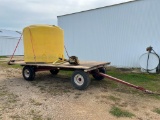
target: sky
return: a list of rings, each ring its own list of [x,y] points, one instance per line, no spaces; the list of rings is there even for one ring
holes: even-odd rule
[[[114,4],[123,3],[121,2],[133,1],[131,0],[0,0],[0,29],[16,30],[21,31],[22,31],[24,27],[35,24],[46,24],[57,25],[57,16],[71,13],[78,12],[82,11],[96,8],[110,5]]]

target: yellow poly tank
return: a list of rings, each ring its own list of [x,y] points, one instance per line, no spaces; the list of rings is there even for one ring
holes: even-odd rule
[[[60,28],[56,26],[48,25],[30,25],[32,26],[25,27],[23,30],[24,49],[24,61],[30,63],[49,63],[58,61],[60,57],[61,58],[64,59],[64,37],[63,30]]]

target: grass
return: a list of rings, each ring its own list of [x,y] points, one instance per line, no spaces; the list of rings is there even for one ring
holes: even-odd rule
[[[18,100],[18,96],[14,94],[9,92],[6,87],[2,86],[0,86],[0,100],[2,98],[6,98],[4,102],[8,103],[6,102],[11,103],[16,103]]]
[[[10,118],[12,118],[14,120],[21,120],[22,118],[18,115],[11,115]]]
[[[14,69],[22,68],[22,66],[18,65],[8,65],[8,63],[3,61],[0,61],[0,66],[6,68],[16,68]]]
[[[107,97],[109,98],[109,99],[116,102],[116,101],[120,101],[120,98],[118,98],[114,96],[111,95]]]
[[[129,112],[125,110],[123,110],[117,107],[113,106],[110,111],[110,113],[114,116],[119,117],[117,118],[122,117],[126,117],[133,118],[131,117],[136,116],[130,112]]]
[[[117,70],[108,71],[109,76],[110,75],[126,81],[129,82],[133,83],[134,84],[140,85],[144,85],[149,88],[157,90],[155,87],[156,86],[154,85],[159,86],[160,84],[156,85],[156,84],[160,82],[160,77],[159,79],[160,75],[159,74],[155,74],[139,73],[129,73],[121,72],[116,69]]]
[[[139,73],[125,72],[118,69],[114,69],[116,68],[109,70],[108,70],[107,74],[117,78],[121,79],[125,81],[133,84],[139,86],[141,86],[147,89],[152,91],[156,91],[160,93],[160,75],[158,74],[153,74],[143,73]],[[115,82],[108,80],[107,80],[111,86],[112,87],[116,89],[118,88],[119,89],[123,91],[123,92],[132,91],[134,93],[135,91],[129,87],[127,87],[124,85],[118,84]],[[160,97],[158,97],[159,98],[160,100]]]
[[[32,120],[43,120],[42,115],[41,116],[40,111],[37,111],[32,109],[29,113],[29,115],[33,116],[32,117]]]
[[[62,70],[62,73],[60,70],[60,73],[56,76],[51,75],[47,70],[45,75],[43,71],[43,74],[39,73],[41,72],[37,73],[36,80],[31,82],[32,84],[33,85],[38,87],[42,93],[48,93],[55,96],[57,95],[61,95],[70,93],[73,89],[71,84],[70,81],[70,75],[69,77],[66,75],[65,74]],[[47,75],[48,73],[48,77]]]
[[[7,58],[7,56],[0,56],[0,60],[2,58]]]
[[[11,68],[15,68],[16,69],[21,68],[22,70],[22,66],[18,65],[10,65]]]
[[[71,76],[73,73],[73,71],[69,71],[61,70],[60,73],[60,75],[63,75],[61,76],[65,75],[67,77],[71,77]]]
[[[33,105],[38,106],[42,105],[43,104],[33,99],[30,99],[30,101]]]
[[[160,114],[160,108],[156,108],[152,111],[158,114]]]
[[[6,86],[0,86],[0,101],[1,99],[0,103],[1,101],[0,106],[0,112],[3,113],[2,111],[5,111],[9,109],[9,110],[14,109],[15,109],[15,107],[17,104],[19,100],[19,97],[15,94],[11,93],[7,88]],[[13,116],[11,117],[15,117],[17,116]],[[1,120],[1,115],[0,118]]]

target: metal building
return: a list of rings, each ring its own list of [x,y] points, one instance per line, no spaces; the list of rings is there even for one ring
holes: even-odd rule
[[[19,39],[20,39],[21,33],[17,31],[13,31],[9,30],[0,29],[0,56],[5,56],[12,55]],[[21,40],[17,49],[15,53],[15,55],[22,55],[24,54],[23,50],[24,52],[23,47],[23,40]]]
[[[146,52],[146,47],[152,46],[155,51],[160,55],[160,0],[135,0],[135,1],[108,6],[90,10],[75,13],[59,16],[58,17],[58,25],[64,30],[65,36],[65,44],[67,48],[70,55],[74,55],[78,56],[80,60],[87,60],[106,61],[111,62],[111,66],[124,67],[139,67],[139,58],[142,54]]]

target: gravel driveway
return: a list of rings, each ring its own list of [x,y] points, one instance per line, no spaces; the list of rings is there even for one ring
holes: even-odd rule
[[[130,94],[116,91],[108,88],[108,84],[104,85],[103,83],[92,80],[91,84],[87,90],[81,91],[73,89],[70,83],[70,78],[60,74],[57,77],[53,76],[48,72],[41,72],[37,74],[35,81],[31,82],[25,81],[22,77],[21,73],[21,69],[8,68],[0,66],[0,119],[5,120],[83,120],[81,119],[88,120],[131,120],[129,119],[138,120],[160,120],[160,114],[155,113],[153,110],[156,108],[160,108],[160,101],[146,95],[142,96],[137,94]],[[116,106],[132,113],[136,115],[131,118],[124,117],[118,118],[114,116],[109,112],[113,106]]]

